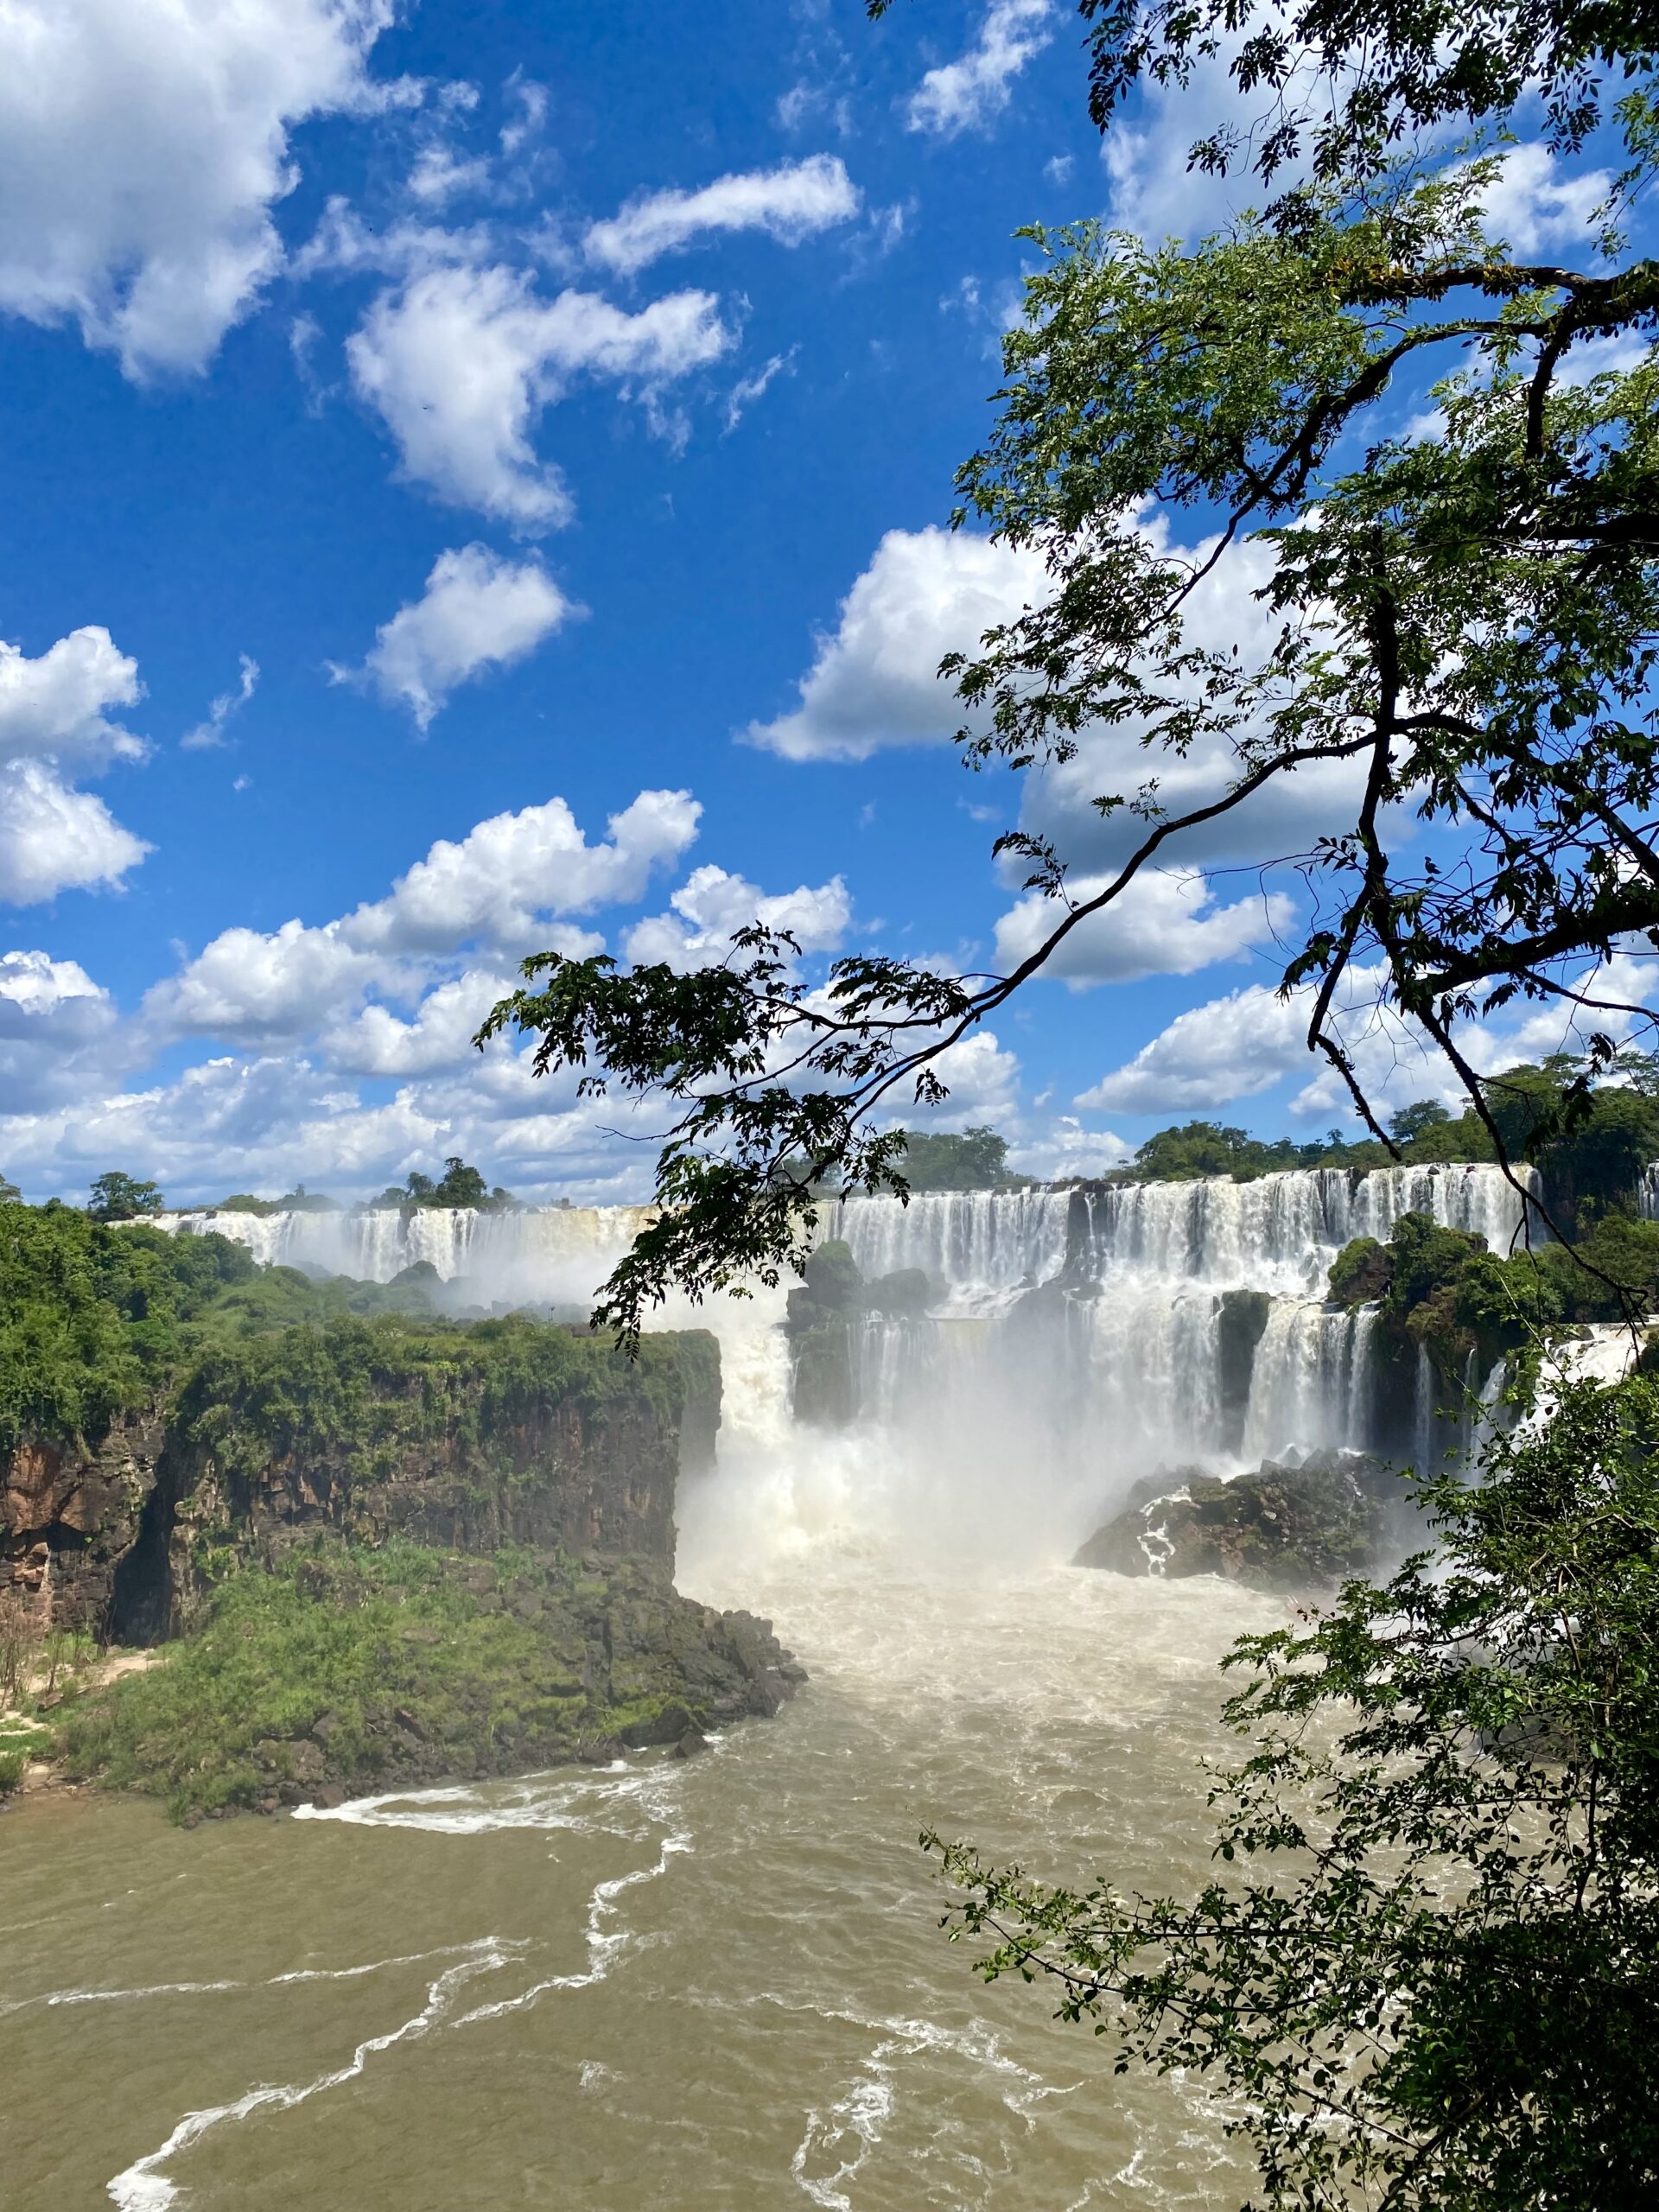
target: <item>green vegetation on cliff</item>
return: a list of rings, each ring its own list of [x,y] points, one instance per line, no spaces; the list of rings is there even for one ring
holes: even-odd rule
[[[119,1414],[136,1408],[168,1386],[190,1345],[190,1325],[230,1287],[250,1282],[256,1270],[246,1251],[220,1237],[177,1238],[148,1227],[111,1228],[68,1208],[0,1204],[0,1452],[25,1436],[99,1437]]]
[[[175,1236],[139,1224],[111,1228],[72,1209],[0,1204],[0,1452],[23,1438],[96,1440],[118,1415],[176,1390],[184,1422],[195,1433],[213,1404],[236,1408],[236,1423],[252,1444],[290,1446],[301,1438],[367,1446],[379,1435],[369,1403],[397,1398],[417,1428],[466,1389],[480,1427],[507,1419],[536,1397],[575,1395],[587,1404],[639,1389],[666,1419],[677,1421],[687,1387],[718,1396],[718,1354],[712,1339],[645,1338],[637,1363],[620,1359],[607,1341],[515,1316],[469,1323],[446,1321],[431,1310],[438,1278],[424,1263],[388,1285],[308,1277],[292,1268],[258,1268],[243,1247],[217,1235]]]
[[[59,1720],[56,1747],[67,1772],[163,1796],[174,1817],[303,1801],[448,1777],[520,1771],[580,1756],[610,1757],[624,1746],[671,1742],[716,1719],[772,1707],[799,1676],[762,1627],[742,1616],[715,1617],[677,1597],[663,1577],[635,1564],[584,1565],[565,1554],[507,1550],[469,1558],[395,1540],[374,1549],[319,1536],[267,1568],[240,1568],[217,1590],[204,1623],[155,1667],[74,1700]]]
[[[252,1467],[297,1453],[326,1453],[367,1471],[404,1446],[442,1436],[480,1445],[550,1403],[588,1408],[641,1396],[668,1429],[676,1429],[685,1398],[685,1374],[674,1338],[643,1338],[637,1360],[628,1361],[607,1340],[516,1316],[466,1324],[391,1314],[367,1320],[346,1313],[317,1326],[296,1325],[209,1341],[178,1395],[175,1429],[181,1444],[209,1444],[221,1460]]]
[[[1610,1322],[1659,1309],[1659,1223],[1610,1211],[1569,1247],[1550,1242],[1510,1255],[1487,1251],[1482,1239],[1438,1225],[1421,1214],[1408,1213],[1397,1221],[1388,1243],[1369,1237],[1354,1240],[1338,1255],[1330,1271],[1330,1295],[1340,1304],[1378,1303],[1386,1328],[1400,1344],[1427,1348],[1443,1377],[1460,1382],[1471,1353],[1483,1376],[1503,1353],[1515,1351],[1552,1326]]]

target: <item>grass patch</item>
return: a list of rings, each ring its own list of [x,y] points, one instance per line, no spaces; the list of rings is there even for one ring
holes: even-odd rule
[[[571,1757],[583,1744],[625,1732],[639,1742],[676,1734],[703,1716],[684,1700],[666,1634],[651,1630],[683,1604],[645,1570],[626,1566],[597,1573],[560,1556],[505,1550],[486,1558],[457,1556],[397,1540],[373,1550],[328,1536],[270,1567],[242,1567],[218,1589],[201,1626],[174,1649],[166,1665],[75,1698],[58,1717],[57,1743],[67,1772],[162,1796],[174,1818],[298,1801],[329,1788],[354,1792],[421,1779],[518,1770]],[[612,1684],[613,1647],[636,1652]],[[639,1663],[657,1645],[662,1663]]]

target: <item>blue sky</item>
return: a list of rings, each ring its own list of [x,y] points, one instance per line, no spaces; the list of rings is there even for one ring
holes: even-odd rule
[[[1221,73],[1131,116],[1105,158],[1084,111],[1077,22],[1057,0],[927,0],[869,27],[858,0],[729,0],[696,10],[452,0],[21,0],[0,34],[30,48],[0,59],[0,390],[10,464],[0,543],[0,1166],[31,1194],[77,1196],[106,1166],[156,1176],[178,1200],[307,1182],[349,1198],[457,1150],[530,1195],[636,1196],[650,1179],[640,1131],[466,1040],[522,954],[547,944],[694,962],[758,911],[794,924],[815,959],[868,945],[994,965],[1037,925],[989,861],[990,838],[1021,817],[1085,841],[1090,784],[1028,792],[957,766],[938,658],[1021,602],[1033,575],[1014,555],[945,532],[954,467],[988,430],[998,332],[1014,308],[1020,223],[1102,213],[1145,231],[1181,230],[1225,210],[1185,174],[1185,145],[1226,96]],[[1162,878],[1140,912],[959,1054],[944,1125],[994,1119],[1034,1172],[1109,1165],[1160,1122],[1204,1110],[1273,1130],[1338,1121],[1269,1000],[1277,922],[1250,876]],[[1580,232],[1594,190],[1526,148],[1514,162],[1509,227],[1552,245]],[[1248,601],[1206,610],[1217,635],[1249,626]]]

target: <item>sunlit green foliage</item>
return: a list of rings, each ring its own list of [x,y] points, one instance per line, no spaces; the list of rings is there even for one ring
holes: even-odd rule
[[[410,1446],[440,1439],[454,1450],[509,1462],[513,1424],[549,1406],[599,1407],[638,1397],[670,1434],[677,1431],[686,1394],[678,1337],[648,1337],[632,1363],[607,1340],[518,1316],[461,1324],[387,1314],[368,1319],[338,1313],[320,1325],[292,1325],[250,1332],[211,1330],[176,1395],[173,1433],[181,1445],[201,1446],[226,1472],[253,1474],[276,1459],[321,1460],[360,1482],[389,1471]]]
[[[1300,1142],[1287,1138],[1260,1140],[1238,1128],[1202,1120],[1159,1131],[1140,1146],[1131,1168],[1117,1171],[1117,1179],[1173,1180],[1224,1175],[1245,1181],[1266,1173],[1321,1166],[1368,1167],[1386,1164],[1390,1156],[1382,1143],[1369,1140],[1349,1141],[1335,1130],[1326,1139]]]
[[[87,1213],[96,1221],[105,1223],[126,1221],[163,1212],[165,1205],[163,1193],[154,1181],[140,1180],[117,1170],[100,1174],[91,1185]]]
[[[144,1402],[167,1384],[188,1346],[190,1325],[227,1287],[250,1282],[256,1270],[246,1251],[222,1237],[177,1238],[146,1227],[109,1228],[68,1207],[36,1208],[0,1204],[0,1450],[24,1433],[96,1439],[117,1414]]]
[[[419,1171],[410,1171],[404,1185],[391,1185],[372,1203],[375,1208],[499,1210],[513,1204],[512,1194],[500,1186],[488,1187],[480,1172],[453,1154],[446,1160],[444,1175],[435,1179]]]
[[[321,1720],[330,1769],[365,1789],[396,1766],[410,1738],[454,1770],[484,1772],[566,1757],[579,1740],[632,1726],[666,1698],[598,1705],[586,1688],[583,1623],[595,1599],[613,1597],[607,1581],[565,1560],[505,1551],[480,1561],[395,1540],[372,1551],[327,1537],[289,1554],[272,1567],[236,1571],[215,1594],[207,1622],[156,1666],[71,1706],[58,1725],[57,1743],[68,1770],[164,1796],[174,1815],[251,1804],[298,1771],[298,1747]],[[625,1568],[607,1571],[619,1587],[639,1581]]]

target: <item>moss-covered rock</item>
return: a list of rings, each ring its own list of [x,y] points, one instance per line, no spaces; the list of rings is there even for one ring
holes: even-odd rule
[[[213,1592],[198,1626],[157,1667],[74,1700],[57,1719],[57,1754],[68,1773],[164,1796],[175,1817],[245,1808],[259,1809],[442,1779],[507,1773],[660,1743],[752,1713],[773,1713],[804,1676],[760,1620],[711,1611],[677,1596],[664,1574],[643,1564],[507,1549],[481,1559],[394,1541],[377,1550],[320,1535],[270,1567],[238,1566]]]
[[[816,1247],[805,1257],[803,1272],[807,1294],[817,1306],[836,1311],[851,1310],[859,1305],[864,1281],[850,1248],[843,1240],[831,1239]]]
[[[1387,1246],[1370,1236],[1354,1239],[1343,1249],[1329,1269],[1329,1292],[1332,1301],[1348,1307],[1379,1301],[1387,1295],[1394,1279],[1394,1259]]]

